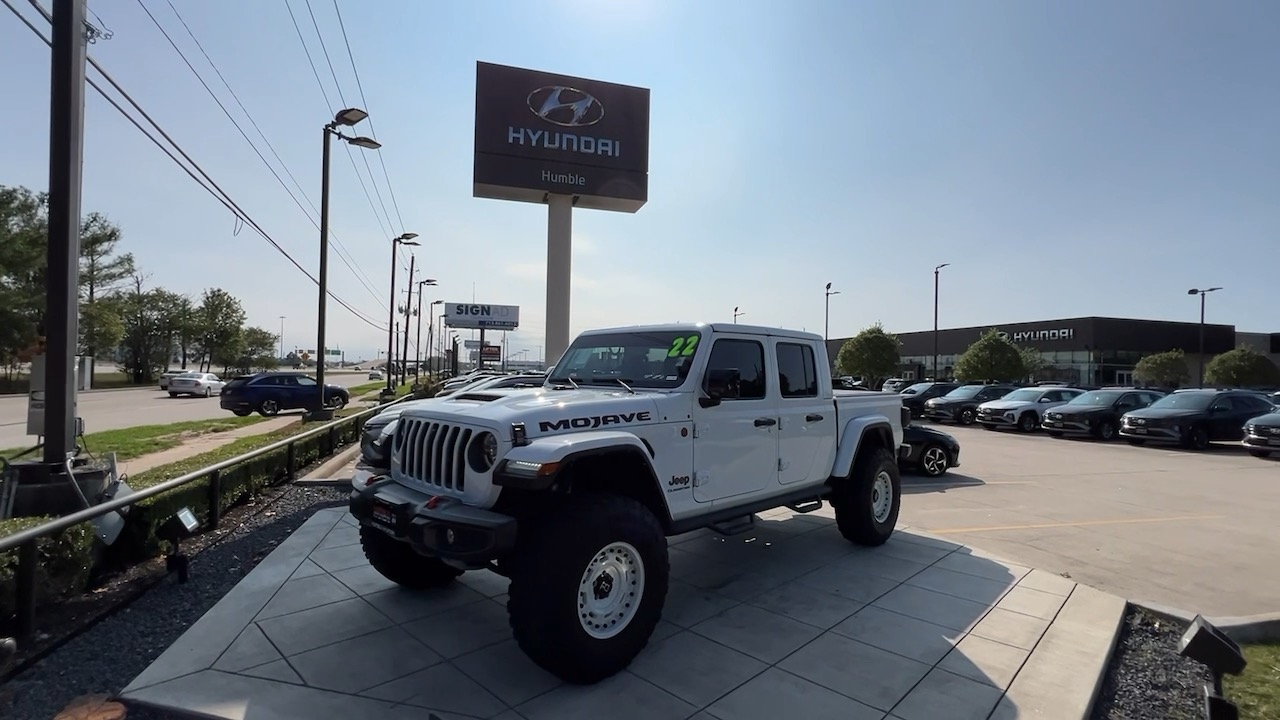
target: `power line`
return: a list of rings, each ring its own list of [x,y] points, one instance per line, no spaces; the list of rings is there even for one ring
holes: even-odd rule
[[[144,11],[231,122],[299,208],[313,225],[319,230],[319,224],[301,203],[222,102],[142,0],[137,0]],[[303,196],[307,198],[305,192],[246,108],[184,20],[170,1],[169,5],[235,101]],[[371,287],[366,276],[354,263],[349,252],[334,235],[329,233],[340,259],[375,300],[381,305],[380,295]]]
[[[359,74],[337,0],[334,0],[334,5],[344,42],[353,70],[362,105],[367,110],[369,106],[366,100]],[[404,231],[404,224],[381,149],[377,149],[377,156],[381,165],[388,190],[401,230]],[[369,118],[370,132],[374,139],[378,139],[372,119]]]
[[[326,111],[332,113],[335,106],[330,99],[321,78],[292,8],[288,0],[284,0],[285,5],[314,76],[323,96],[326,107]],[[344,146],[351,163],[367,200],[385,238],[389,241],[394,233],[390,231],[383,219],[379,214],[362,176],[360,174],[349,146]]]
[[[86,78],[86,82],[92,87],[144,135],[165,153],[194,180],[239,219],[249,225],[288,260],[318,286],[318,281],[286,251],[223,190],[141,107],[101,66],[93,57],[87,55],[86,60],[140,113],[204,179],[199,177],[134,118],[92,78]],[[8,0],[0,0],[14,15],[51,49],[53,43]],[[330,290],[327,294],[359,319],[379,331],[386,332],[387,328],[378,324],[354,308]],[[47,21],[52,23],[52,16],[35,0],[28,0]]]
[[[321,48],[338,92],[340,101],[346,106],[346,95],[342,88],[329,54],[327,48],[327,44],[320,29],[310,0],[304,0],[306,5]],[[394,227],[368,160],[368,154],[361,153],[361,158],[368,173],[370,182],[373,187],[383,214],[386,218],[388,227],[394,232]],[[367,111],[369,107],[362,108]],[[351,154],[350,148],[347,154]],[[354,165],[354,158],[351,159]]]

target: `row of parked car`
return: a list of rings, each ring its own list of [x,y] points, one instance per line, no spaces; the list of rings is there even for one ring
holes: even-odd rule
[[[1053,437],[1090,437],[1107,442],[1120,437],[1133,444],[1170,443],[1201,451],[1214,442],[1240,442],[1253,455],[1264,458],[1280,452],[1280,395],[1251,390],[1203,388],[1164,391],[1150,388],[1126,387],[1081,388],[1055,384],[1021,387],[1012,385],[927,382],[904,387],[900,393],[904,406],[910,409],[913,417],[963,425],[981,424],[987,430],[1043,431]]]

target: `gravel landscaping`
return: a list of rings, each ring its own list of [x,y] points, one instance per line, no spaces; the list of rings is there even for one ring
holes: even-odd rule
[[[0,686],[0,716],[8,720],[48,720],[79,695],[117,693],[151,663],[192,624],[237,584],[251,569],[319,509],[343,505],[350,492],[337,488],[287,486],[262,492],[257,499],[225,516],[221,529],[182,546],[192,555],[190,581],[181,585],[170,575],[118,612],[111,614]],[[162,717],[133,710],[129,719]]]
[[[1212,679],[1204,666],[1181,657],[1177,651],[1179,639],[1187,627],[1186,623],[1132,608],[1126,616],[1118,643],[1092,716],[1092,720],[1198,720],[1203,717],[1203,686]]]

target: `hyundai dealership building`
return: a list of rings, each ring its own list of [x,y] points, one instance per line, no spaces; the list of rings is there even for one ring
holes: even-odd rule
[[[1045,380],[1059,380],[1089,385],[1122,385],[1131,383],[1134,366],[1145,355],[1177,349],[1185,351],[1191,376],[1195,378],[1200,363],[1199,350],[1200,324],[1193,323],[1098,317],[1084,317],[1024,323],[940,329],[937,334],[938,363],[941,377],[950,377],[958,357],[988,329],[994,328],[1017,345],[1038,349],[1045,361],[1045,369],[1038,375]],[[1204,351],[1208,358],[1242,345],[1249,346],[1280,364],[1280,333],[1246,333],[1237,331],[1234,325],[1206,324],[1204,328]],[[923,379],[932,376],[935,333],[931,330],[898,334],[903,376]],[[834,362],[840,348],[849,338],[828,340],[828,349]]]

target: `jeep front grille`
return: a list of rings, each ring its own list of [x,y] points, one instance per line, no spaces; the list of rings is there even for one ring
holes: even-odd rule
[[[431,420],[402,417],[395,436],[395,450],[399,456],[401,473],[410,479],[427,485],[460,493],[465,490],[466,448],[473,434],[472,429]]]

